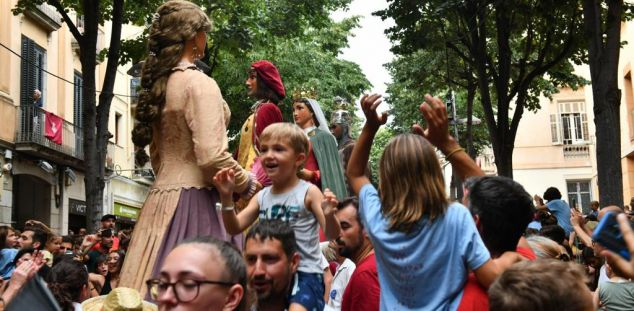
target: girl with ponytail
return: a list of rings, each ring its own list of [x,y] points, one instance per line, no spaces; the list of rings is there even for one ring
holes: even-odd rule
[[[141,89],[135,117],[138,122],[132,132],[132,139],[137,149],[136,160],[141,166],[149,160],[156,176],[137,223],[121,273],[120,286],[135,288],[145,295],[144,281],[156,275],[169,251],[182,240],[195,237],[209,235],[241,245],[242,236],[227,236],[215,208],[219,194],[212,186],[212,177],[222,168],[234,168],[237,190],[244,197],[251,197],[258,183],[234,160],[228,150],[228,139],[225,132],[231,113],[215,81],[198,70],[194,62],[202,57],[207,41],[206,33],[212,28],[209,19],[198,6],[187,1],[176,0],[167,2],[154,13],[148,40],[148,56],[143,67],[141,79]],[[149,144],[150,156],[144,151]]]

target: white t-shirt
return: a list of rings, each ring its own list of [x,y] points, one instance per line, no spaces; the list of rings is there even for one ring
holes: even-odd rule
[[[328,301],[323,311],[330,311],[341,310],[341,305],[344,292],[349,281],[356,267],[356,265],[350,260],[346,258],[342,264],[338,267],[333,278],[331,287],[330,292],[328,296]]]

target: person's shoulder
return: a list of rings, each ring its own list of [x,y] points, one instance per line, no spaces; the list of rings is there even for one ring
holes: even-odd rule
[[[19,250],[18,249],[10,248],[5,248],[0,251],[0,252],[3,256],[7,255],[11,255],[14,256],[18,253]]]

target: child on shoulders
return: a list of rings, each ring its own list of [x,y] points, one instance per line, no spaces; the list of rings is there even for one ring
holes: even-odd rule
[[[307,310],[324,310],[324,292],[322,263],[319,239],[318,225],[322,227],[329,239],[334,239],[339,236],[340,226],[334,215],[336,204],[336,198],[333,193],[326,189],[324,194],[314,185],[300,179],[297,174],[306,160],[308,149],[308,139],[300,128],[291,123],[276,123],[267,127],[260,136],[260,156],[264,170],[272,182],[271,186],[266,187],[253,197],[245,209],[236,214],[234,209],[233,194],[235,185],[233,169],[223,169],[216,174],[214,182],[220,194],[222,215],[226,231],[230,234],[237,234],[245,230],[258,219],[277,219],[287,222],[294,230],[301,259],[298,271],[297,280],[290,298],[290,310],[301,310],[300,306]]]

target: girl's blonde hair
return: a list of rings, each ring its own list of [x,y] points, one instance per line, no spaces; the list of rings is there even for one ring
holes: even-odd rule
[[[384,149],[379,165],[379,189],[382,206],[382,211],[385,217],[389,219],[390,226],[389,230],[408,232],[426,215],[431,221],[445,213],[448,205],[442,171],[440,164],[434,149],[430,143],[420,136],[412,134],[402,134],[393,138]]]
[[[159,120],[165,99],[167,81],[174,67],[178,64],[184,51],[185,43],[195,37],[197,33],[202,31],[207,32],[211,30],[210,20],[200,7],[188,1],[173,0],[165,3],[158,8],[153,18],[149,33],[148,42],[149,55],[145,60],[141,75],[141,88],[135,114],[135,118],[139,121],[135,126],[132,132],[132,140],[137,148],[136,159],[138,164],[142,165],[150,159],[143,149],[152,142],[154,123]]]

